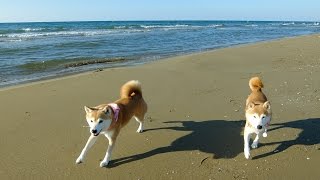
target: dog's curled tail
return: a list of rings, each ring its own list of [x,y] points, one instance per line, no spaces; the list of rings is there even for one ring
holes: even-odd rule
[[[126,98],[134,96],[142,97],[142,93],[141,84],[139,81],[135,80],[130,80],[132,81],[129,81],[122,86],[120,92],[120,97],[122,98]]]
[[[252,91],[261,91],[261,90],[264,86],[262,82],[259,77],[254,77],[250,79],[249,82],[249,86]]]

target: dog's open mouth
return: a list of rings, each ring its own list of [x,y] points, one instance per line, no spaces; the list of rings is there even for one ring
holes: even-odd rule
[[[95,136],[97,136],[101,133],[99,132],[97,133],[92,134]]]
[[[98,136],[99,135],[101,131],[95,133],[91,133],[95,136]]]

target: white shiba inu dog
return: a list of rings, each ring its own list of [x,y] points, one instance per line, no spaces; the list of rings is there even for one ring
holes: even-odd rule
[[[246,114],[246,123],[244,131],[244,154],[247,159],[251,158],[250,157],[250,150],[249,143],[251,135],[255,132],[256,136],[251,146],[253,148],[257,148],[258,146],[259,137],[263,134],[263,137],[267,137],[267,129],[271,120],[272,113],[271,112],[271,105],[264,93],[262,91],[263,86],[264,88],[262,81],[257,77],[252,77],[249,82],[249,86],[252,91],[251,93],[248,97],[246,101],[245,116]]]
[[[135,80],[133,80],[126,83],[121,87],[120,94],[120,99],[119,99],[113,103],[107,104],[102,104],[95,107],[84,107],[86,114],[86,120],[89,125],[91,134],[85,146],[76,161],[77,165],[78,164],[82,163],[88,151],[93,145],[97,139],[98,135],[102,134],[106,136],[109,141],[109,145],[106,154],[104,158],[100,164],[101,167],[107,166],[110,160],[112,151],[117,137],[122,127],[126,125],[133,116],[140,124],[137,132],[141,133],[143,130],[143,122],[145,114],[147,111],[147,105],[142,96],[141,83]]]

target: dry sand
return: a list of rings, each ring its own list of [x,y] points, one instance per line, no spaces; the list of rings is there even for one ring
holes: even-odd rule
[[[320,173],[320,58],[320,35],[312,35],[241,46],[173,58],[135,67],[109,69],[99,72],[94,72],[24,85],[0,90],[0,103],[1,120],[0,131],[0,179],[152,179],[320,179]],[[86,142],[89,135],[84,116],[83,105],[91,106],[114,101],[118,98],[120,85],[131,79],[137,79],[142,82],[144,96],[149,106],[149,111],[146,118],[146,131],[141,134],[135,132],[138,125],[133,119],[120,133],[109,168],[99,168],[99,162],[104,157],[107,146],[107,140],[101,136],[82,164],[76,166],[75,161]],[[261,147],[251,151],[253,160],[245,160],[243,153],[243,145],[242,128],[244,124],[244,104],[249,91],[248,82],[249,78],[257,75],[261,77],[265,85],[264,91],[273,105],[273,118],[268,137],[261,139]]]

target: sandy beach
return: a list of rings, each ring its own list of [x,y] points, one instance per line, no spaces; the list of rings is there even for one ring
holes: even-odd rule
[[[320,144],[320,35],[316,34],[239,46],[171,58],[139,66],[108,69],[7,88],[0,89],[0,110],[1,114],[0,139],[0,179],[164,179],[319,179]],[[118,98],[121,85],[132,78],[141,81],[144,97],[149,107],[146,118],[145,131],[141,134],[135,132],[139,124],[133,120],[121,131],[108,168],[100,168],[99,164],[105,154],[107,146],[107,139],[101,136],[82,164],[76,165],[75,161],[87,140],[89,133],[85,119],[84,105],[90,106],[112,102]],[[272,123],[267,138],[262,138],[260,147],[251,151],[252,160],[245,159],[243,151],[244,103],[249,92],[248,81],[253,76],[261,77],[265,85],[264,91],[271,102],[273,111]]]

